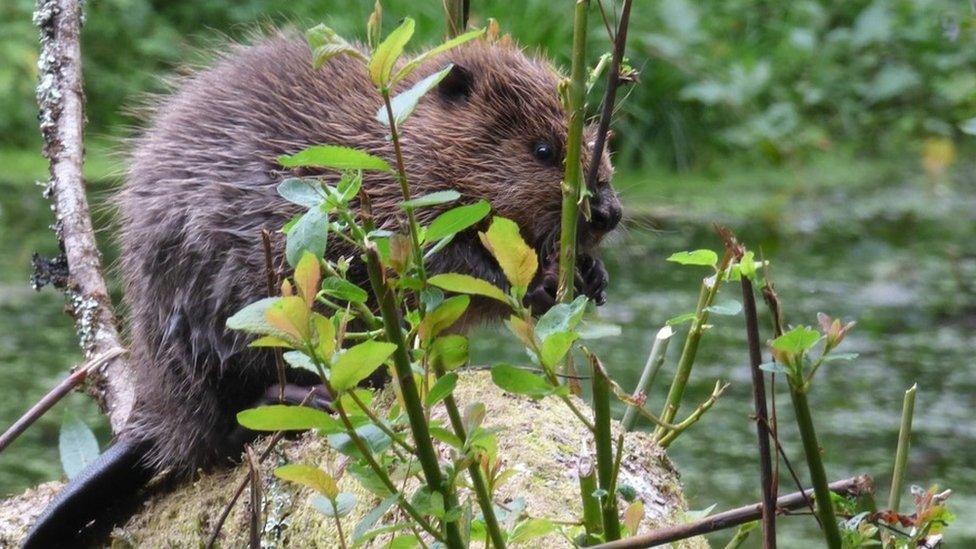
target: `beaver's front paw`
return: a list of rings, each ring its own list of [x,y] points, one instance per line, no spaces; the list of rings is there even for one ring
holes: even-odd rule
[[[607,299],[606,291],[609,280],[609,275],[602,261],[589,255],[581,254],[577,259],[575,282],[575,291],[579,294],[585,295],[599,305],[604,305]],[[533,315],[538,316],[542,315],[555,305],[558,285],[558,261],[549,261],[543,265],[529,289],[525,297],[525,304],[531,308]]]
[[[577,259],[576,288],[577,292],[584,294],[592,300],[599,306],[605,305],[607,299],[606,291],[609,281],[609,275],[602,260],[586,254],[580,254]]]
[[[530,308],[534,316],[541,316],[555,305],[558,285],[558,261],[549,261],[541,265],[540,269],[532,283],[529,287],[524,300],[525,305]]]

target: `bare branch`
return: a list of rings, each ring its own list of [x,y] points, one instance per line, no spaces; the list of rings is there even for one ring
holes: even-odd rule
[[[40,30],[41,47],[37,93],[45,156],[49,159],[51,179],[44,196],[52,200],[56,217],[55,228],[68,269],[67,277],[59,280],[58,287],[64,292],[68,311],[74,318],[81,348],[88,360],[122,346],[101,266],[101,257],[96,245],[82,173],[83,155],[84,98],[82,84],[80,41],[82,11],[78,0],[39,0],[33,20]],[[125,424],[133,405],[134,395],[125,354],[119,353],[88,373],[88,391],[108,416],[115,433]]]

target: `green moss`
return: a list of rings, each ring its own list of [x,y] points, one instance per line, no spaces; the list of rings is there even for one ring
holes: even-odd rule
[[[498,429],[499,454],[516,473],[496,491],[496,502],[506,504],[523,497],[528,515],[572,522],[580,513],[576,475],[578,454],[590,446],[589,436],[558,399],[531,400],[503,393],[491,383],[486,371],[462,375],[455,394],[460,406],[481,400],[487,408],[485,427]],[[200,547],[207,541],[215,521],[248,471],[243,467],[206,474],[172,492],[152,496],[141,512],[113,532],[112,547]],[[266,546],[336,547],[337,531],[333,520],[319,513],[309,503],[310,491],[273,478],[273,467],[286,462],[302,462],[335,471],[341,460],[322,437],[310,433],[280,443],[271,458],[261,466],[263,479],[262,544]],[[645,504],[646,512],[641,531],[673,523],[687,509],[680,488],[678,474],[662,450],[644,433],[627,434],[621,481],[634,487]],[[222,528],[219,547],[246,547],[249,535],[250,500],[246,490]],[[361,518],[380,501],[347,473],[339,482],[341,490],[355,494],[358,502],[352,512],[342,520],[342,528],[348,538]],[[31,501],[32,509],[41,509],[55,492],[56,485],[0,503],[0,517],[8,507],[22,512],[26,501]],[[0,540],[17,540],[35,514],[28,514],[16,531],[0,524]],[[555,534],[544,540],[534,540],[533,545],[566,546],[566,539]],[[390,510],[378,525],[388,525],[403,521],[398,510]],[[377,398],[387,406],[394,400],[391,389]],[[433,411],[435,419],[444,417],[442,408]],[[689,546],[700,547],[703,542],[696,540]]]

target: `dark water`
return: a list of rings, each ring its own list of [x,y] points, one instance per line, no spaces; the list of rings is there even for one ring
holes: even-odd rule
[[[821,371],[811,398],[830,478],[838,479],[860,473],[872,474],[886,500],[903,391],[914,382],[920,383],[908,482],[954,488],[952,507],[960,519],[950,531],[954,547],[976,543],[976,524],[966,519],[976,516],[976,363],[976,294],[976,242],[972,241],[976,209],[976,179],[960,175],[939,187],[929,187],[910,177],[891,179],[886,175],[854,188],[808,189],[747,216],[729,217],[721,197],[711,209],[682,211],[655,210],[608,246],[606,257],[613,280],[610,303],[600,311],[605,319],[623,325],[623,336],[592,343],[621,385],[633,387],[654,333],[666,319],[692,310],[703,271],[664,262],[673,251],[720,246],[709,225],[714,219],[733,227],[752,248],[762,250],[773,263],[773,274],[791,324],[814,324],[817,311],[860,323],[841,350],[861,353],[854,363],[831,363]],[[70,322],[60,311],[61,298],[49,289],[37,295],[26,287],[30,250],[52,251],[46,206],[29,186],[0,183],[0,425],[7,425],[59,379],[67,367],[79,359]],[[698,510],[716,503],[719,510],[758,500],[757,466],[743,323],[738,317],[713,317],[714,327],[704,338],[685,402],[695,403],[705,399],[717,378],[733,384],[705,419],[675,443],[671,454],[681,470],[690,505]],[[57,426],[65,409],[80,415],[95,428],[103,445],[109,439],[104,422],[86,399],[74,394],[0,456],[0,494],[11,493],[61,474],[57,454]],[[475,362],[524,359],[513,339],[499,329],[483,329],[474,334]],[[805,470],[788,400],[781,383],[778,395],[782,441],[805,479]],[[782,519],[780,530],[784,546],[812,545],[815,534],[808,517]],[[672,342],[667,366],[650,393],[651,409],[659,409],[685,335],[681,331]],[[738,286],[726,286],[723,297],[739,298]],[[732,203],[749,197],[728,196],[730,212]],[[783,492],[794,488],[784,475]],[[724,544],[726,536],[715,536],[714,543]]]
[[[976,377],[976,246],[973,242],[976,214],[976,181],[963,179],[949,186],[932,189],[882,179],[866,186],[788,202],[777,211],[749,219],[719,219],[736,230],[744,241],[773,262],[773,276],[789,323],[815,325],[817,311],[859,323],[840,349],[861,354],[853,363],[834,362],[821,369],[810,399],[831,480],[868,472],[875,478],[881,503],[887,498],[904,390],[918,381],[914,436],[906,482],[953,488],[952,508],[959,518],[950,531],[951,546],[976,544],[976,499]],[[758,473],[749,373],[743,322],[740,317],[712,317],[713,328],[703,338],[683,413],[708,397],[716,379],[732,382],[731,387],[704,419],[675,442],[670,453],[680,470],[691,507],[725,509],[759,500]],[[706,222],[671,219],[657,222],[657,230],[632,229],[606,253],[612,278],[610,303],[601,310],[601,317],[624,326],[622,336],[591,345],[625,388],[633,387],[656,331],[667,319],[693,310],[703,270],[671,264],[663,259],[677,251],[707,247],[718,250],[722,244]],[[782,443],[803,479],[808,477],[788,395],[781,379],[777,399]],[[784,547],[811,546],[818,535],[809,517],[783,518],[778,532]],[[660,411],[687,330],[672,339],[666,366],[650,393],[651,411]],[[502,346],[510,359],[519,360],[521,352],[503,332],[493,329],[491,338],[478,342],[476,359],[490,362]],[[724,287],[719,297],[742,299],[739,286]],[[761,304],[763,338],[770,337],[768,316]],[[783,469],[782,492],[796,491]],[[713,536],[712,543],[722,547],[731,534]]]

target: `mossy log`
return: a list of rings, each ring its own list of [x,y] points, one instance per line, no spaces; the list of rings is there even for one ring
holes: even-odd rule
[[[499,454],[515,473],[496,493],[496,501],[502,504],[524,497],[527,515],[561,521],[576,521],[581,514],[576,473],[579,455],[590,447],[590,437],[561,402],[553,398],[534,400],[507,394],[495,387],[486,372],[464,373],[454,393],[460,405],[481,400],[486,407],[485,427],[498,429]],[[201,547],[207,541],[215,522],[247,472],[244,466],[201,475],[196,481],[149,499],[139,513],[112,532],[112,547]],[[261,466],[264,479],[262,546],[338,547],[334,521],[312,509],[309,490],[278,480],[271,473],[275,466],[288,462],[315,464],[333,469],[342,459],[323,438],[310,433],[278,444],[276,452]],[[627,434],[619,484],[632,486],[646,509],[639,531],[643,532],[682,521],[686,508],[676,470],[664,452],[646,433],[636,432]],[[47,483],[0,503],[0,547],[15,545],[61,484]],[[217,544],[223,547],[243,547],[248,545],[250,505],[246,492],[229,516]],[[380,500],[347,474],[339,482],[341,490],[357,494],[356,507],[341,523],[348,537],[360,520]],[[529,542],[531,546],[561,547],[569,545],[565,537],[556,534]],[[388,512],[378,524],[393,524],[403,519],[396,510]],[[685,542],[688,547],[707,546],[701,539]],[[392,391],[386,390],[376,398],[392,401]],[[375,542],[376,547],[390,540],[388,535]]]

